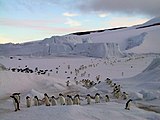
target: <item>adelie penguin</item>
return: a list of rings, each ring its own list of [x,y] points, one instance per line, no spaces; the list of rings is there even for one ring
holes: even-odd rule
[[[26,98],[26,105],[27,107],[31,107],[31,99],[28,95]]]
[[[44,102],[46,106],[50,106],[49,96],[48,96],[46,92],[44,95]]]
[[[95,95],[95,103],[100,103],[100,95],[101,94],[97,93]]]
[[[126,104],[125,108],[126,110],[130,110],[130,105],[133,100],[131,99],[129,99]]]
[[[34,96],[33,101],[34,101],[34,105],[37,106],[39,106],[39,100],[37,96]]]
[[[20,104],[20,93],[13,93],[12,96],[14,96],[18,101]]]
[[[59,100],[61,105],[65,105],[65,99],[63,95],[63,94],[60,93],[59,96]]]
[[[68,95],[67,94],[66,103],[68,105],[73,105],[73,103],[72,96]]]
[[[90,94],[87,94],[86,100],[87,98],[87,104],[91,104],[91,98]]]
[[[19,105],[20,107],[19,103],[19,99],[17,99],[17,97],[13,95],[9,97],[13,98],[13,103],[15,108],[15,112],[16,111],[20,110]]]
[[[80,105],[80,96],[78,94],[74,96],[74,104],[79,105]]]
[[[57,102],[55,97],[53,95],[50,100],[51,102],[52,107],[53,106],[57,105]]]

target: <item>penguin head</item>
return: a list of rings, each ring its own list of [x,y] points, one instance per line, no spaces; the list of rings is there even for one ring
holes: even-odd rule
[[[101,94],[97,93],[96,92],[95,96],[99,95],[98,96]]]
[[[63,96],[62,92],[61,94],[60,92],[59,96]]]
[[[14,96],[15,95],[20,95],[20,93],[13,93],[12,95]]]
[[[67,97],[70,97],[70,95],[67,95]]]
[[[78,93],[77,95],[76,93],[75,97],[79,97]]]
[[[106,95],[107,98],[110,96]]]
[[[14,98],[13,94],[12,96],[9,97]]]
[[[106,80],[110,80],[108,77]]]
[[[44,96],[48,96],[46,92],[44,95]]]
[[[90,96],[90,94],[87,94],[87,96]]]
[[[29,99],[31,97],[27,96],[26,99]]]
[[[38,99],[37,95],[36,97],[35,95],[34,98]]]
[[[53,95],[51,98],[55,98]]]

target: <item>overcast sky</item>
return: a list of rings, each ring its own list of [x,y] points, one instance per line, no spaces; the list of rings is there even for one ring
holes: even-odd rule
[[[47,37],[50,37],[56,35],[63,35],[74,32],[81,31],[91,30],[104,29],[115,27],[126,26],[130,26],[143,23],[150,19],[155,17],[160,16],[160,0],[0,0],[0,43],[9,43],[7,42],[19,43],[36,40],[41,40]]]

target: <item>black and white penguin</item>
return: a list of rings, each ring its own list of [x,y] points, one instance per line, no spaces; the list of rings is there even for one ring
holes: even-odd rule
[[[109,96],[107,95],[105,95],[105,102],[109,102],[110,100]]]
[[[80,98],[78,94],[74,96],[74,104],[79,105],[80,105]]]
[[[69,86],[70,81],[68,79],[66,82],[66,86]]]
[[[20,104],[20,93],[13,93],[12,96],[16,96],[15,97],[18,101]]]
[[[60,92],[59,96],[59,100],[61,105],[65,105],[65,98],[64,97]]]
[[[125,108],[126,110],[130,110],[130,106],[132,105],[130,105],[133,100],[131,99],[129,99],[126,104]]]
[[[34,105],[37,106],[39,106],[39,101],[37,96],[34,96],[33,101],[34,101]]]
[[[31,107],[31,99],[28,95],[26,98],[26,105],[27,107]]]
[[[46,92],[44,95],[44,102],[46,106],[50,106],[49,96],[48,96]]]
[[[87,104],[91,104],[91,98],[90,94],[87,94],[86,100],[87,98]]]
[[[68,95],[67,94],[66,103],[68,105],[73,105],[73,103],[72,96]]]
[[[125,92],[123,92],[121,97],[122,97],[123,100],[126,100],[128,98],[128,94]]]
[[[19,99],[17,99],[17,97],[13,95],[9,97],[13,98],[13,102],[15,109],[15,111],[17,111],[21,109],[18,107],[20,107],[19,103]]]
[[[95,95],[95,103],[100,103],[100,95],[101,94],[97,93]]]
[[[51,105],[53,106],[57,105],[57,101],[53,95],[51,98]]]

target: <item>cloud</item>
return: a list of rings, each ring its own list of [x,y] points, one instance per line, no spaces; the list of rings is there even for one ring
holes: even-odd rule
[[[77,7],[80,11],[87,12],[94,12],[101,11],[114,12],[118,12],[129,14],[143,14],[151,16],[160,16],[160,0],[84,0],[86,1],[82,0],[80,2],[79,1],[75,7],[76,9]]]
[[[64,15],[63,16],[71,17],[78,16],[78,14],[66,12],[62,14]]]
[[[49,31],[54,29],[55,28],[51,25],[54,23],[55,24],[62,23],[63,21],[58,19],[56,20],[57,19],[51,20],[25,20],[9,19],[0,19],[0,25],[5,26],[20,28],[27,28],[35,30],[47,30]]]
[[[107,17],[109,15],[105,13],[100,13],[98,16],[102,18]]]
[[[79,26],[81,26],[81,23],[77,21],[70,18],[67,18],[67,21],[64,23],[72,27]]]
[[[115,17],[113,18],[109,21],[105,22],[105,24],[107,24],[109,28],[120,27],[124,27],[136,25],[141,24],[147,21],[148,21],[148,19],[142,18],[138,18],[134,19],[136,18],[132,19],[134,18],[122,17]]]

